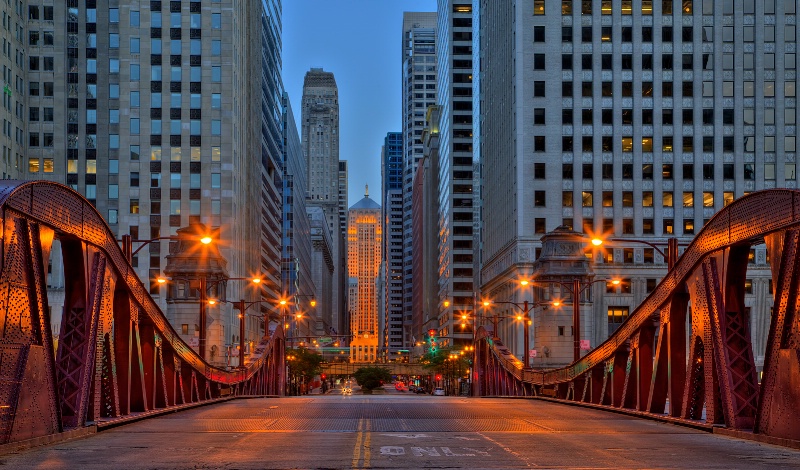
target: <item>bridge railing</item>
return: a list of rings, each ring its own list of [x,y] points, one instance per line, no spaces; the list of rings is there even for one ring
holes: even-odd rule
[[[258,349],[261,353],[242,369],[231,371],[214,367],[199,356],[180,338],[124,256],[113,234],[92,204],[68,187],[50,182],[24,182],[5,180],[0,182],[0,218],[3,224],[3,237],[0,249],[0,409],[0,444],[50,434],[100,421],[243,393],[282,394],[284,377],[283,336],[280,327],[271,337],[263,339]],[[47,293],[47,266],[55,238],[60,241],[65,275],[64,306],[57,351],[54,350]]]
[[[617,330],[605,342],[571,365],[553,370],[520,372],[515,361],[510,360],[485,331],[479,332],[476,346],[477,370],[484,374],[476,391],[480,394],[544,394],[567,400],[628,409],[694,422],[698,421],[800,441],[800,390],[795,385],[800,379],[800,297],[800,190],[777,189],[758,192],[738,199],[715,215],[705,226],[655,289]],[[775,298],[762,381],[758,382],[749,328],[749,315],[744,303],[745,282],[750,246],[767,243],[775,291]],[[691,327],[687,330],[689,304],[692,310]]]

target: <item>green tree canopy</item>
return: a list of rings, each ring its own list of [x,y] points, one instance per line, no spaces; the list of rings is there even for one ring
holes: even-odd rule
[[[353,375],[360,386],[366,390],[371,390],[379,387],[384,383],[391,381],[391,372],[387,369],[381,367],[371,366],[362,367],[355,371]]]
[[[287,350],[286,355],[287,361],[290,366],[290,372],[295,375],[304,376],[309,380],[322,372],[321,364],[323,360],[322,356],[315,352],[305,348],[299,347],[300,348]]]

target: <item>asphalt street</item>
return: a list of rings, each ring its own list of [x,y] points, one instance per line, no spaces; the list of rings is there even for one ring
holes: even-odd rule
[[[389,391],[386,395],[335,394],[285,398],[245,399],[189,410],[119,427],[77,440],[41,447],[0,457],[0,466],[16,469],[338,469],[364,468],[393,469],[451,468],[490,469],[543,468],[668,468],[717,469],[800,468],[800,451],[710,434],[686,428],[617,414],[534,400],[452,397],[438,397]]]

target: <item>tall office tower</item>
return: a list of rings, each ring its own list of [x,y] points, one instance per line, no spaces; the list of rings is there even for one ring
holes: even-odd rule
[[[30,0],[27,16],[36,19],[41,41],[29,35],[27,84],[30,129],[26,137],[32,150],[28,176],[64,182],[91,199],[117,235],[129,234],[136,240],[174,235],[177,229],[198,221],[217,230],[230,275],[246,277],[260,273],[265,278],[259,292],[231,281],[226,291],[230,298],[273,299],[280,297],[281,141],[281,83],[275,78],[280,76],[281,24],[279,0],[202,2],[114,1],[99,0],[90,2]],[[209,331],[219,331],[219,335],[207,338],[207,351],[218,351],[207,358],[219,364],[239,325],[228,303],[210,312]],[[146,247],[132,262],[145,282],[160,272],[171,244],[155,242]],[[197,296],[197,289],[181,289],[176,279],[168,295]],[[153,287],[152,291],[167,312],[166,288]],[[261,325],[248,324],[247,339],[261,338]],[[173,325],[190,339],[197,325]]]
[[[404,12],[402,36],[402,83],[403,163],[403,309],[404,322],[410,320],[412,315],[413,297],[412,287],[413,281],[412,198],[414,176],[418,163],[423,156],[422,131],[425,126],[425,114],[428,106],[435,104],[436,96],[436,12]]]
[[[312,246],[312,279],[315,290],[317,304],[315,308],[317,316],[323,318],[331,327],[331,334],[342,334],[345,330],[338,326],[339,313],[335,312],[333,296],[334,266],[332,235],[323,208],[316,206],[307,206],[306,211],[309,221]]]
[[[443,345],[472,342],[472,324],[462,321],[465,315],[471,318],[474,305],[474,254],[473,229],[474,213],[473,209],[474,179],[472,150],[473,146],[472,49],[472,3],[467,0],[438,0],[437,51],[437,88],[439,111],[438,172],[439,298],[448,300],[449,304],[442,303],[440,312],[439,333],[444,338]]]
[[[348,218],[348,164],[347,160],[340,160],[338,163],[339,170],[338,175],[338,184],[339,226],[342,233],[346,233]]]
[[[476,292],[481,285],[482,247],[481,240],[482,222],[482,167],[480,131],[481,121],[481,108],[482,96],[480,92],[481,69],[480,46],[480,6],[481,0],[472,0],[472,70],[473,78],[472,83],[473,95],[473,159],[474,165],[473,172],[474,182],[473,187],[474,191],[473,198],[473,263],[474,285]]]
[[[351,315],[350,322],[350,331],[352,338],[350,345],[350,362],[374,362],[378,359],[379,345],[378,310],[378,294],[376,288],[381,262],[383,228],[380,204],[369,198],[368,187],[364,198],[349,208],[348,219],[348,255],[349,291]]]
[[[384,310],[383,327],[383,344],[388,355],[396,354],[400,349],[407,349],[412,345],[410,327],[410,322],[405,321],[403,315],[403,206],[402,202],[403,136],[402,132],[389,132],[385,138],[381,157],[383,222],[384,226],[383,250],[384,260],[384,292],[380,293]]]
[[[563,2],[555,5],[536,0],[508,8],[494,1],[481,1],[482,114],[481,137],[484,174],[483,293],[518,300],[532,296],[510,282],[531,273],[541,235],[563,225],[588,234],[643,240],[660,245],[672,236],[685,245],[708,219],[730,201],[754,190],[775,187],[797,187],[796,160],[796,1],[746,0],[735,8],[732,1]],[[625,276],[621,287],[595,285],[588,294],[593,306],[585,314],[581,336],[596,346],[621,324],[666,272],[664,258],[647,245],[622,241],[593,254],[595,279]],[[745,298],[753,320],[755,351],[763,351],[763,325],[769,313],[769,278],[764,247],[756,247],[748,276],[754,291]],[[536,327],[534,347],[542,350],[559,335],[570,336],[571,320],[545,331]]]
[[[422,135],[424,147],[423,159],[419,162],[414,179],[414,187],[412,195],[413,213],[412,223],[413,239],[413,272],[412,295],[413,301],[412,334],[417,343],[423,340],[425,333],[431,329],[439,330],[439,308],[440,304],[439,291],[439,213],[438,209],[439,193],[439,144],[440,138],[439,127],[441,106],[430,106],[426,114],[426,126]],[[423,353],[422,348],[415,348],[415,354]]]
[[[350,320],[345,313],[349,311],[346,294],[344,295],[346,283],[348,278],[347,267],[347,252],[345,247],[347,230],[348,216],[348,165],[346,160],[339,160],[339,218],[340,224],[338,233],[339,237],[338,246],[343,247],[339,251],[338,265],[337,274],[338,284],[339,288],[338,292],[343,293],[339,297],[337,307],[334,312],[335,316],[335,323],[339,332],[345,333]]]
[[[308,189],[307,193],[308,205],[322,208],[326,216],[333,241],[334,280],[332,297],[334,322],[342,327],[341,316],[346,304],[345,288],[346,272],[344,261],[346,255],[344,235],[340,213],[340,188],[342,184],[342,172],[344,172],[346,186],[346,162],[339,161],[339,114],[338,91],[333,73],[327,72],[320,68],[313,68],[305,74],[302,102],[302,139],[306,165]]]
[[[329,221],[331,231],[335,231],[339,225],[339,117],[338,90],[333,73],[324,71],[320,68],[313,68],[305,74],[302,102],[302,142],[307,165],[308,198],[311,202],[324,208]]]
[[[288,94],[283,94],[283,135],[284,169],[283,173],[282,262],[282,283],[287,298],[294,300],[296,306],[309,314],[309,321],[300,323],[305,328],[304,334],[320,335],[326,333],[330,325],[330,318],[325,317],[324,313],[329,310],[310,306],[310,301],[319,297],[312,275],[312,246],[310,222],[306,212],[305,160],[300,139]]]
[[[37,4],[27,8],[23,2],[3,2],[0,6],[4,19],[4,28],[0,31],[7,51],[0,56],[4,81],[2,107],[3,126],[0,135],[0,145],[2,145],[2,160],[0,160],[0,171],[3,179],[18,179],[37,178],[36,174],[54,172],[54,155],[39,152],[34,155],[28,155],[27,144],[29,122],[37,127],[36,140],[30,143],[40,147],[44,144],[43,139],[52,140],[52,129],[47,129],[48,123],[51,128],[54,117],[54,108],[52,104],[44,109],[27,107],[26,98],[28,94],[27,81],[36,79],[37,85],[42,82],[49,84],[46,91],[51,92],[54,72],[54,57],[45,62],[38,56],[26,58],[25,53],[27,48],[54,44],[54,30],[53,25],[54,9],[52,5],[40,8]],[[26,73],[26,66],[32,70]],[[39,134],[46,132],[44,136]]]

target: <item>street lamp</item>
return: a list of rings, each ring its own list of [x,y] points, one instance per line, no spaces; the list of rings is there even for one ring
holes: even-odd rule
[[[580,360],[580,303],[579,299],[582,293],[594,284],[601,282],[608,282],[608,279],[602,279],[590,281],[582,284],[580,277],[574,277],[571,282],[565,282],[554,280],[535,280],[533,284],[553,284],[558,285],[570,292],[572,296],[573,310],[574,361]],[[610,281],[613,285],[618,285],[622,282],[618,279],[614,279]],[[553,306],[559,306],[563,303],[558,299],[553,301]]]
[[[208,297],[208,290],[216,286],[221,283],[231,281],[248,281],[255,285],[259,285],[262,281],[262,276],[250,277],[232,277],[220,279],[213,281],[209,284],[205,275],[201,275],[199,280],[200,284],[199,289],[199,325],[198,354],[205,360],[206,339],[207,333],[206,329],[207,317],[207,306],[213,306],[222,300]],[[155,279],[158,284],[163,285],[172,279],[162,276],[160,276]],[[160,237],[170,239],[176,238],[183,239],[179,237]],[[210,238],[204,237],[210,243]],[[226,296],[223,294],[222,302]]]
[[[168,240],[177,241],[181,240],[188,241],[197,241],[204,245],[209,245],[215,240],[208,234],[202,234],[195,236],[188,237],[186,236],[171,236],[157,237],[149,239],[134,239],[128,234],[122,236],[121,242],[123,253],[130,264],[133,257],[146,246],[154,242],[162,240]],[[141,243],[141,245],[134,250],[132,250],[132,243]]]
[[[282,298],[278,302],[282,310],[282,317],[284,325],[284,331],[288,333],[290,332],[290,323],[286,321],[288,317],[286,311],[286,307],[291,304],[286,298]],[[299,298],[310,298],[309,305],[316,308],[317,302],[314,295],[295,293],[292,297]],[[295,320],[296,332],[299,328],[299,321],[302,317],[302,313],[298,311],[295,315]],[[291,347],[294,347],[294,335],[291,338]],[[300,302],[296,301],[292,303],[296,305]]]
[[[607,241],[613,242],[634,243],[644,244],[651,247],[663,258],[667,261],[668,270],[672,269],[676,263],[678,258],[678,239],[675,237],[669,237],[667,240],[667,252],[665,253],[656,243],[644,240],[628,238],[612,238]],[[593,245],[599,247],[606,242],[600,238],[594,238],[590,241]]]
[[[523,363],[525,368],[530,368],[530,332],[529,328],[532,322],[529,314],[534,308],[546,305],[550,305],[550,302],[531,302],[524,300],[522,304],[511,301],[488,301],[484,302],[484,306],[495,304],[506,304],[511,305],[519,309],[519,313],[515,315],[502,317],[500,316],[487,316],[495,319],[494,324],[495,334],[497,330],[498,319],[513,318],[523,323]],[[523,280],[519,283],[524,286],[528,285],[528,281]]]

